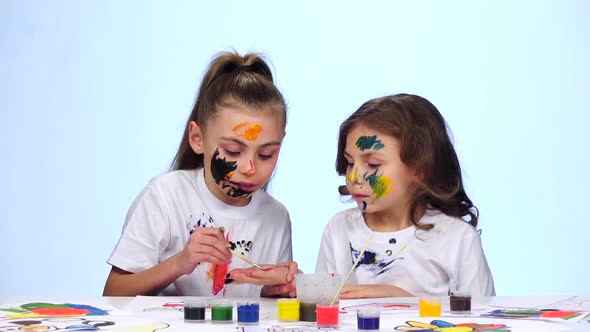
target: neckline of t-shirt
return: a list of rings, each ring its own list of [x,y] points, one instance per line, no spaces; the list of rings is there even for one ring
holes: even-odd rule
[[[191,177],[195,185],[196,190],[206,207],[217,215],[228,216],[234,218],[238,217],[245,218],[255,215],[260,201],[260,193],[257,191],[252,194],[251,199],[248,205],[241,207],[229,205],[217,198],[208,188],[205,181],[204,170],[201,168],[191,172]]]
[[[359,221],[358,223],[361,230],[367,237],[372,233],[374,238],[374,241],[378,242],[382,242],[384,240],[388,241],[392,238],[399,239],[406,239],[414,234],[417,229],[416,225],[412,225],[406,228],[396,231],[388,232],[374,231],[367,225],[363,215],[359,208],[353,208],[353,218]]]

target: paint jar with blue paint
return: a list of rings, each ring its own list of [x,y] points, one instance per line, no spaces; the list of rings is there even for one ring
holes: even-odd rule
[[[357,314],[357,327],[359,331],[378,331],[380,324],[380,312],[379,308],[375,306],[374,308],[364,308],[358,309]]]
[[[184,301],[184,321],[188,323],[197,323],[205,321],[206,303],[202,299],[196,298],[186,298]]]
[[[238,323],[240,325],[255,325],[259,323],[259,316],[260,306],[258,301],[239,301],[237,305],[237,309]]]

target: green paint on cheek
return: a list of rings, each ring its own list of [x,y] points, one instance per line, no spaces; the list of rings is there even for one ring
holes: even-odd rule
[[[385,176],[381,176],[377,175],[377,171],[376,171],[370,175],[364,177],[366,181],[368,181],[372,189],[376,199],[377,199],[391,192],[393,186],[390,184],[392,183],[391,179]]]

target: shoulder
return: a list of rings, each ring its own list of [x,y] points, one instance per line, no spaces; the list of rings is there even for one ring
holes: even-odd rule
[[[337,213],[331,218],[326,226],[326,229],[340,229],[342,230],[347,228],[351,228],[355,225],[361,223],[365,223],[361,211],[357,208],[350,208],[345,210],[344,210]]]
[[[151,204],[160,205],[160,208],[170,205],[166,203],[166,201],[174,201],[186,196],[195,191],[195,186],[194,175],[190,175],[190,171],[172,171],[152,178],[136,198],[132,208],[138,204]]]
[[[473,237],[478,235],[477,229],[461,218],[449,216],[439,211],[429,209],[420,221],[421,224],[430,224],[434,226],[431,230],[421,231],[421,233],[435,233],[435,234],[447,237],[455,237],[466,236]]]
[[[257,200],[256,205],[260,209],[259,213],[263,214],[267,214],[272,216],[276,218],[277,217],[283,218],[288,220],[289,218],[288,209],[279,201],[265,191],[261,190],[252,197]]]
[[[150,180],[147,187],[166,191],[182,189],[188,187],[193,189],[196,185],[196,172],[193,170],[174,170],[155,177]]]

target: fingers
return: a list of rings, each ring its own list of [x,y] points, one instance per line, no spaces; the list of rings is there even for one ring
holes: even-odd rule
[[[229,272],[229,278],[234,280],[234,282],[239,283],[247,283],[259,285],[279,285],[287,283],[286,278],[288,271],[287,267],[283,266],[270,266],[271,268],[262,270],[255,268],[239,269],[235,269]]]
[[[198,227],[193,231],[185,248],[188,250],[190,255],[200,262],[208,262],[216,264],[230,264],[232,255],[228,249],[228,244],[223,235],[222,229],[218,228],[212,228]]]
[[[269,286],[264,286],[261,292],[261,296],[269,297],[278,295],[290,297],[295,297],[296,295],[295,284],[293,283],[288,283],[288,284]]]
[[[294,261],[289,261],[287,262],[282,262],[276,265],[280,266],[284,266],[288,267],[289,270],[286,278],[287,278],[286,282],[290,282],[293,281],[295,273],[296,274],[302,273],[302,271],[298,269],[298,263]]]

